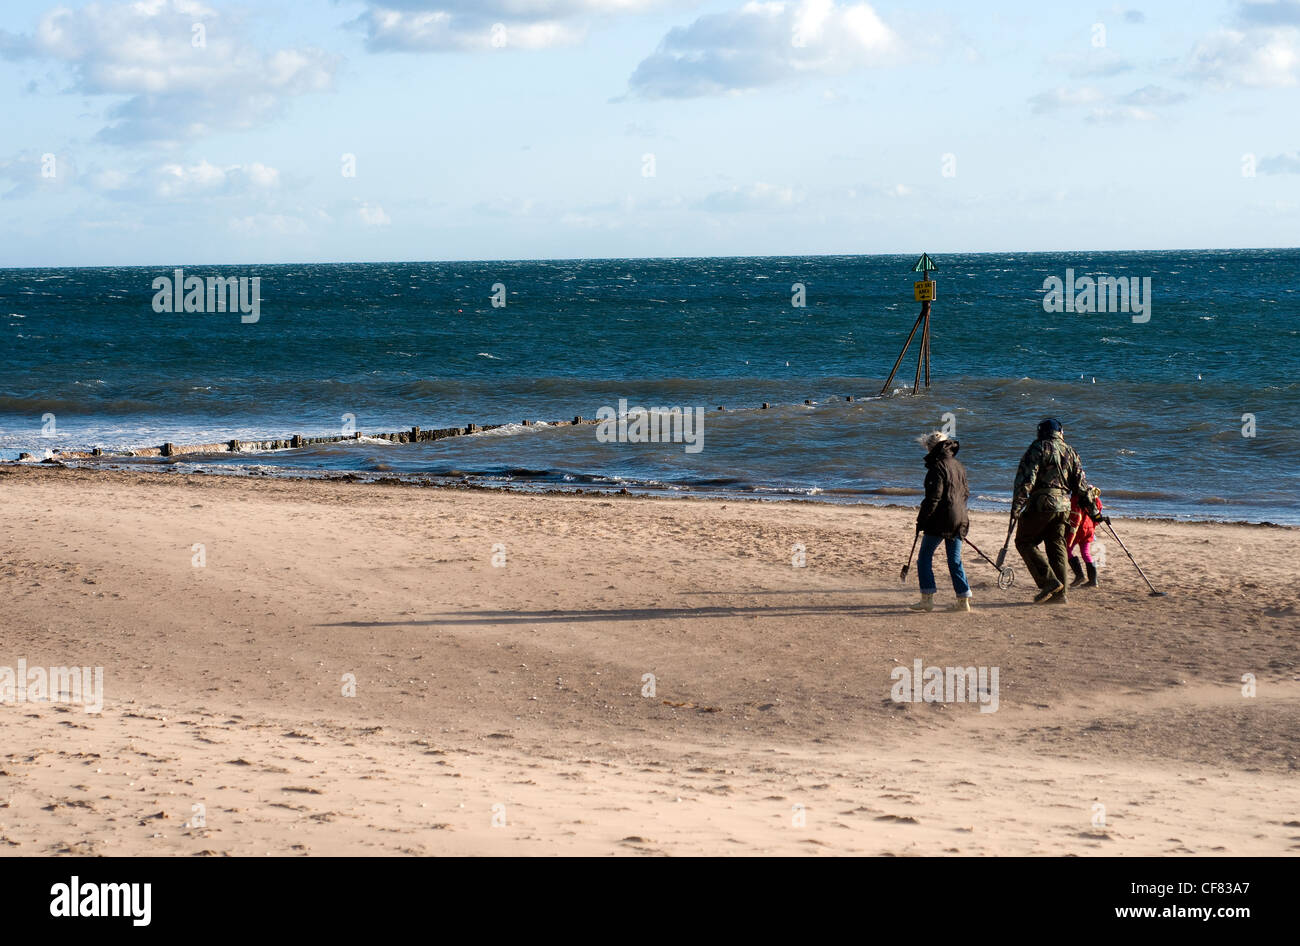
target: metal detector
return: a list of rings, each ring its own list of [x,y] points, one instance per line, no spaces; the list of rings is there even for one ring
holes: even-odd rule
[[[916,548],[921,533],[919,531],[915,533],[913,545],[907,561],[900,571],[900,582],[905,582]]]
[[[1015,576],[1014,569],[1009,566],[1003,566],[999,563],[1005,559],[1005,547],[999,557],[999,561],[995,562],[972,542],[967,537],[962,540],[973,549],[982,558],[998,570],[999,574],[997,582],[999,589],[1004,590],[1008,589],[1014,584]]]
[[[1168,594],[1165,592],[1157,591],[1153,586],[1133,556],[1113,528],[1109,516],[1104,516],[1100,521],[1104,523],[1111,536],[1116,540],[1129,559],[1133,564],[1150,590],[1150,596],[1155,597],[1162,597]]]

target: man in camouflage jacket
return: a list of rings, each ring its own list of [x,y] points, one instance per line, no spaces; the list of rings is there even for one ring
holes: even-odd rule
[[[1028,449],[1020,462],[1013,491],[1011,519],[1017,521],[1016,546],[1039,589],[1035,601],[1039,603],[1066,603],[1067,550],[1071,495],[1077,496],[1086,514],[1095,519],[1099,515],[1089,495],[1089,485],[1077,454],[1064,440],[1060,422],[1052,417],[1040,422],[1037,440]],[[1041,543],[1046,546],[1046,555],[1038,547]]]

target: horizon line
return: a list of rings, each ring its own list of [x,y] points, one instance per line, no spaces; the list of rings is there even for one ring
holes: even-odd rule
[[[66,265],[0,266],[0,272],[24,270],[54,269],[155,268],[163,267],[182,268],[189,266],[225,267],[335,265],[446,264],[609,262],[615,261],[666,262],[692,260],[872,258],[907,257],[924,251],[852,253],[690,255],[676,256],[632,256],[478,258],[351,260],[294,260],[273,262],[125,263],[93,263]],[[1156,249],[1116,248],[1025,250],[937,251],[929,256],[1042,255],[1116,253],[1261,252],[1300,250],[1298,246],[1175,247]]]

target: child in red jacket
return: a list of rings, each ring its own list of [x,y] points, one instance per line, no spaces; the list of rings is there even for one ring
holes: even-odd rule
[[[1069,539],[1067,545],[1069,553],[1069,563],[1075,577],[1070,586],[1098,587],[1097,570],[1091,556],[1091,545],[1095,531],[1094,521],[1082,508],[1077,498],[1072,496],[1069,524]],[[1099,490],[1094,487],[1089,492],[1098,513],[1102,509]],[[1080,562],[1080,555],[1086,565],[1087,575],[1085,580],[1084,570]],[[1077,546],[1079,555],[1074,554]]]

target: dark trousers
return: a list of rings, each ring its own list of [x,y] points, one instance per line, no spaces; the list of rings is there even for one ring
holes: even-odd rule
[[[1026,508],[1019,518],[1015,541],[1016,547],[1040,590],[1044,590],[1059,582],[1062,586],[1066,586],[1067,564],[1067,543],[1069,523],[1069,512]],[[1044,544],[1046,553],[1037,547]]]

